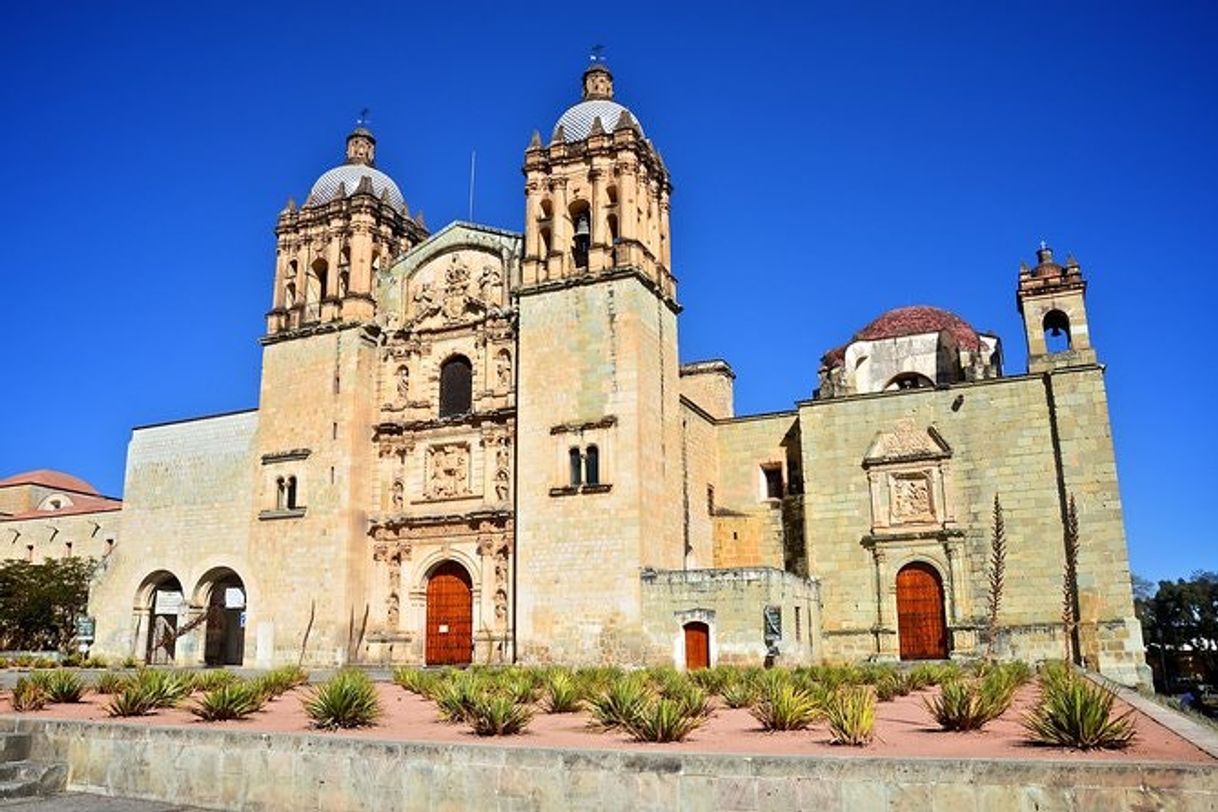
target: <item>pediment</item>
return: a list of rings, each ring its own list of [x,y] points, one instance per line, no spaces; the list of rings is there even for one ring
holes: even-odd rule
[[[900,420],[890,429],[878,432],[869,446],[863,460],[864,467],[885,464],[927,460],[936,460],[950,457],[953,451],[933,425],[922,427],[911,420]]]

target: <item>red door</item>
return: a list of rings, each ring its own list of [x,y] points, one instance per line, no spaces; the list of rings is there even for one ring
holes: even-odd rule
[[[709,628],[707,624],[700,622],[690,622],[684,626],[686,670],[695,670],[709,667],[710,662],[709,643]]]
[[[945,659],[948,655],[948,643],[942,582],[936,570],[928,564],[918,562],[905,566],[897,573],[897,607],[900,656],[902,660]]]
[[[472,657],[472,587],[470,577],[464,568],[455,562],[449,561],[441,564],[434,570],[428,582],[427,590],[425,660],[427,664],[460,665],[470,664]]]

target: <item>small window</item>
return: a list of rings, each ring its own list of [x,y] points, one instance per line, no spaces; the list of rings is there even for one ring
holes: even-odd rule
[[[927,376],[914,372],[908,372],[899,374],[892,378],[885,387],[885,391],[908,390],[924,388],[933,388],[934,382]]]
[[[582,481],[582,461],[580,451],[578,447],[571,447],[568,453],[570,486],[575,487],[580,486]]]
[[[783,479],[781,466],[773,465],[775,466],[764,466],[762,470],[765,482],[765,498],[770,499],[781,499],[783,496]]]
[[[715,487],[709,483],[706,490],[707,498],[707,509],[708,515],[713,515],[715,510]]]
[[[596,485],[600,484],[599,471],[599,451],[597,445],[591,445],[587,447],[585,457],[585,483],[588,485]]]
[[[467,357],[456,355],[451,357],[442,364],[440,378],[440,401],[439,414],[440,418],[467,414],[471,411],[472,397],[472,365]]]
[[[795,641],[799,643],[802,639],[802,628],[800,607],[796,604],[794,611],[794,627]]]
[[[297,500],[298,496],[297,487],[297,478],[293,476],[286,477],[285,490],[285,508],[290,510],[298,508]]]
[[[282,510],[287,507],[287,489],[286,480],[283,476],[276,479],[276,509]]]

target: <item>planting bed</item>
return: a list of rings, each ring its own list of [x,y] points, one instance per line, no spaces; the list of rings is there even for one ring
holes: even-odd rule
[[[933,696],[938,687],[921,690],[877,705],[874,742],[862,748],[830,745],[828,727],[822,720],[804,731],[765,733],[747,709],[727,709],[717,698],[715,713],[683,743],[641,744],[622,732],[602,732],[590,727],[588,713],[552,714],[537,713],[527,730],[520,735],[485,738],[474,735],[467,725],[439,722],[435,704],[388,682],[375,685],[383,712],[376,726],[319,735],[443,743],[492,743],[502,746],[547,747],[773,755],[806,755],[1031,759],[1215,763],[1212,757],[1156,722],[1134,711],[1137,736],[1132,746],[1122,751],[1079,751],[1031,744],[1019,720],[1034,704],[1039,689],[1032,683],[1019,689],[1011,708],[979,732],[957,733],[940,731],[923,705],[923,698]],[[153,715],[128,719],[111,719],[103,709],[109,698],[89,692],[80,704],[58,704],[21,716],[97,721],[127,726],[170,725],[255,732],[308,732],[313,730],[300,702],[309,690],[297,688],[272,701],[247,720],[203,723],[183,708],[156,711]],[[0,694],[0,713],[11,713],[11,692]],[[1117,700],[1116,710],[1123,713],[1130,708]]]

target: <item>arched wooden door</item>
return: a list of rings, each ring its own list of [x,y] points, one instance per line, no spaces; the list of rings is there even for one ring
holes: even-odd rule
[[[451,560],[437,566],[429,578],[427,588],[425,662],[429,665],[464,665],[472,662],[472,583],[469,575],[461,565]]]
[[[948,657],[948,643],[942,581],[937,571],[928,564],[916,562],[903,567],[896,577],[898,629],[901,660],[944,659]]]
[[[710,642],[709,628],[706,623],[694,621],[684,625],[685,660],[686,669],[690,671],[709,667],[710,661],[709,640]]]

